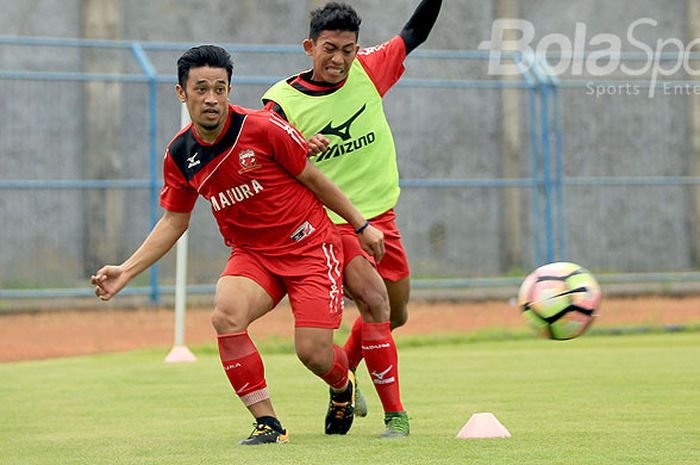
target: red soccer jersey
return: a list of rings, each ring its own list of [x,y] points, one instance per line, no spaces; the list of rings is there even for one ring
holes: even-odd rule
[[[215,143],[207,144],[198,138],[191,124],[178,133],[168,146],[164,161],[164,184],[160,199],[161,206],[167,210],[182,213],[191,211],[199,194],[209,202],[226,244],[233,247],[243,247],[266,254],[285,253],[304,245],[317,243],[314,237],[322,238],[332,225],[317,197],[294,177],[303,171],[307,161],[308,146],[299,132],[272,112],[249,110],[229,104],[229,115],[223,132]]]
[[[378,91],[382,98],[401,77],[405,70],[403,63],[406,57],[406,46],[401,36],[398,35],[388,41],[378,45],[362,49],[358,52],[357,57]],[[306,71],[286,80],[288,84],[304,94],[318,96],[331,94],[339,89],[346,83],[345,79],[337,84],[321,83],[315,83],[310,80],[313,71]],[[264,108],[278,113],[283,110],[273,102],[263,99]],[[282,117],[286,115],[280,113]]]
[[[406,57],[406,46],[402,37],[398,35],[388,41],[375,46],[362,49],[358,52],[357,57],[372,80],[381,96],[383,97],[394,84],[398,81],[405,70],[403,63]]]

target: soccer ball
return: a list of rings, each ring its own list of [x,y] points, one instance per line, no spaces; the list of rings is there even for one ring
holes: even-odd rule
[[[581,335],[588,329],[597,314],[602,296],[600,288],[596,280],[590,272],[577,264],[566,262],[558,262],[544,265],[538,268],[526,277],[519,290],[518,297],[518,305],[524,315],[544,337],[557,340],[568,340]]]

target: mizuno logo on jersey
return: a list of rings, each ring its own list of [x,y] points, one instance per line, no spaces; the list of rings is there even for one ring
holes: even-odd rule
[[[346,142],[342,142],[331,146],[325,151],[318,155],[316,162],[320,162],[343,155],[349,154],[357,151],[375,142],[376,138],[374,131],[353,140]]]
[[[200,164],[202,162],[199,160],[197,160],[199,153],[197,152],[196,151],[192,157],[187,158],[188,164],[187,169],[191,169],[191,168]]]
[[[221,210],[246,200],[254,196],[263,190],[263,186],[256,180],[254,178],[251,182],[230,188],[211,196],[209,200],[212,206],[213,210],[217,212]]]
[[[335,136],[340,138],[341,142],[330,146],[327,150],[318,155],[316,162],[320,162],[343,155],[349,154],[358,151],[364,147],[373,143],[376,139],[375,133],[372,132],[353,139],[350,130],[352,125],[357,118],[363,113],[366,108],[366,103],[352,116],[343,123],[334,127],[330,121],[320,132],[320,134]]]
[[[352,124],[360,115],[366,108],[366,103],[352,116],[347,120],[343,123],[338,126],[334,127],[332,125],[332,121],[327,124],[320,132],[320,134],[329,135],[340,137],[344,141],[348,141],[351,137],[350,132],[350,128]]]

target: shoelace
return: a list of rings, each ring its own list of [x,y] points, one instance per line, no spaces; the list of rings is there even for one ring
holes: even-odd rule
[[[250,436],[250,437],[254,437],[267,434],[273,430],[268,426],[263,424],[258,424],[254,423],[254,429]]]
[[[333,407],[335,411],[335,415],[336,419],[342,419],[345,417],[346,411],[350,404],[350,402],[339,403],[339,402],[332,401]]]

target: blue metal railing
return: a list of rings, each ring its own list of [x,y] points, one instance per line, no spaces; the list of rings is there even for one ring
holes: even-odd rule
[[[562,55],[555,52],[538,60],[539,68],[550,81],[552,91],[554,111],[553,117],[554,131],[554,142],[556,163],[554,170],[553,184],[555,196],[557,222],[556,237],[558,245],[554,259],[565,260],[567,256],[566,237],[566,213],[564,199],[565,187],[582,186],[591,186],[624,187],[637,186],[660,187],[685,186],[700,186],[700,177],[688,176],[671,176],[603,177],[573,177],[563,176],[563,135],[560,96],[560,89],[589,89],[590,87],[632,85],[639,89],[662,89],[677,86],[696,88],[700,87],[700,81],[672,80],[659,81],[654,79],[629,81],[618,79],[591,79],[587,80],[573,79],[561,80],[551,74],[546,59],[559,59]],[[616,282],[629,282],[625,279],[640,277],[639,282],[645,282],[644,276],[657,278],[663,275],[672,276],[671,280],[679,280],[697,281],[700,274],[692,273],[640,274],[627,273],[624,277],[618,277]],[[621,61],[646,61],[650,58],[647,53],[629,52],[621,52],[618,57]],[[664,53],[654,54],[654,58],[662,61],[679,59],[678,53]],[[689,60],[700,60],[700,52],[685,53]],[[590,52],[569,54],[574,58],[585,59],[590,56]]]
[[[563,171],[563,134],[560,111],[560,88],[584,87],[592,82],[603,85],[608,81],[560,81],[550,73],[545,59],[503,52],[503,58],[510,60],[522,71],[518,80],[484,79],[427,79],[405,78],[397,82],[397,87],[463,89],[519,89],[527,92],[528,132],[532,174],[530,178],[506,179],[401,179],[401,186],[408,188],[522,188],[531,190],[534,257],[536,264],[567,259],[565,195],[566,187],[583,185],[632,186],[700,185],[700,178],[676,176],[664,177],[617,177],[577,178],[565,177]],[[151,225],[155,224],[159,216],[158,199],[159,185],[157,131],[158,127],[157,112],[158,84],[177,82],[175,76],[158,74],[148,53],[160,51],[183,51],[195,44],[53,38],[17,37],[0,36],[0,45],[19,46],[100,48],[129,51],[140,67],[141,74],[92,73],[69,71],[30,71],[0,70],[0,79],[44,81],[93,81],[146,83],[148,87],[148,144],[149,170],[147,179],[129,180],[120,179],[98,180],[0,180],[0,189],[144,189],[149,191]],[[515,285],[520,281],[516,278],[475,278],[467,279],[415,280],[415,287],[459,287]],[[491,54],[485,51],[417,50],[410,55],[415,59],[488,60]],[[93,294],[90,289],[0,290],[0,298],[85,296]],[[234,53],[303,54],[302,50],[296,45],[223,44],[224,48]],[[628,279],[642,282],[646,279],[700,281],[700,273],[630,274],[610,276],[601,281],[624,282]],[[148,295],[152,301],[157,301],[162,293],[172,293],[172,287],[159,285],[159,268],[152,267],[149,287],[126,289],[123,293],[129,295]],[[283,76],[234,76],[232,83],[239,85],[272,85]],[[214,286],[198,286],[190,285],[187,292],[211,292]],[[625,59],[642,59],[631,55]],[[677,84],[685,81],[665,81]],[[620,81],[609,81],[610,86]],[[657,81],[656,86],[665,85]],[[699,85],[693,81],[687,84]]]
[[[157,97],[158,75],[155,68],[147,56],[141,43],[136,42],[132,44],[131,48],[149,82],[148,119],[149,123],[148,128],[149,152],[149,191],[150,205],[151,227],[155,226],[159,216],[158,201],[159,186],[157,172],[158,168],[157,159]],[[159,299],[158,278],[159,270],[159,264],[155,263],[150,269],[151,293],[150,297],[152,302],[157,302]]]
[[[148,116],[149,166],[148,179],[134,180],[0,180],[0,189],[145,189],[149,190],[151,225],[158,220],[158,148],[156,139],[157,129],[157,85],[164,83],[176,83],[175,76],[158,74],[149,57],[149,52],[162,51],[184,51],[195,44],[185,43],[168,43],[61,38],[21,37],[0,36],[0,45],[24,46],[98,48],[129,51],[141,68],[142,74],[124,74],[64,71],[28,71],[0,70],[0,79],[21,79],[39,81],[92,81],[148,83]],[[528,72],[524,72],[522,81],[447,79],[403,79],[397,83],[397,87],[423,88],[474,89],[528,89],[532,99],[537,95],[538,80]],[[402,187],[490,187],[494,188],[507,187],[529,188],[538,191],[550,181],[535,177],[528,179],[406,179],[401,181]],[[484,60],[490,58],[487,51],[417,50],[410,57],[420,59]],[[291,45],[221,44],[230,52],[241,53],[303,54],[299,46]],[[0,290],[0,297],[24,297],[77,296],[92,295],[89,289]],[[125,290],[127,294],[143,295],[147,293],[153,301],[157,301],[162,292],[171,292],[170,287],[158,285],[158,267],[151,268],[150,287]],[[278,81],[283,76],[235,76],[231,82],[240,85],[270,85]],[[504,53],[502,58],[512,60],[524,70],[518,53]],[[538,195],[533,195],[534,206],[538,208],[539,202]],[[536,109],[531,101],[530,114],[536,115]],[[188,291],[192,292],[197,290],[188,285]],[[538,144],[532,143],[531,147],[536,148]],[[537,262],[541,258],[538,251]]]

